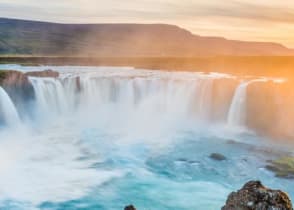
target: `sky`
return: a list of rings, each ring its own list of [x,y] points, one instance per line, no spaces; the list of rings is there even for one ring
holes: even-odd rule
[[[278,42],[294,49],[294,0],[289,0],[285,1],[279,0],[0,0],[0,16],[4,17],[57,22],[64,23],[164,23],[177,25],[190,31],[195,34],[206,36],[221,36],[230,39],[256,41]]]

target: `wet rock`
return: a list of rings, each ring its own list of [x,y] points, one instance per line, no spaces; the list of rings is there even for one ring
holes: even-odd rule
[[[271,171],[274,172],[277,177],[284,178],[289,178],[293,179],[294,177],[294,157],[288,156],[284,157],[282,157],[278,159],[273,161],[269,161],[270,164],[265,167],[266,169]]]
[[[238,142],[234,140],[230,139],[225,142],[228,144],[238,144]]]
[[[229,195],[225,206],[222,207],[222,210],[293,210],[290,198],[286,193],[279,190],[274,190],[267,188],[259,181],[250,181],[244,185],[241,189],[236,192],[233,192]]]
[[[178,162],[179,162],[191,164],[199,164],[200,162],[196,160],[191,160],[184,158],[180,158],[175,161]]]
[[[31,107],[31,101],[35,98],[35,94],[34,89],[32,85],[29,80],[28,76],[43,77],[54,77],[54,78],[59,76],[59,73],[51,70],[24,73],[19,71],[11,70],[0,70],[0,86],[3,87],[19,110],[22,112],[22,110],[29,110],[27,109]]]
[[[3,86],[19,86],[30,83],[29,82],[28,79],[22,72],[11,70],[1,70],[0,73],[0,85]]]
[[[223,155],[219,153],[212,153],[209,157],[214,160],[221,161],[228,159]]]
[[[178,159],[177,160],[177,161],[182,162],[188,162],[188,159],[184,158],[180,158]]]
[[[129,205],[125,207],[124,210],[136,210],[136,209],[133,205]]]
[[[59,76],[59,73],[51,70],[39,71],[23,73],[19,71],[11,70],[0,70],[0,85],[3,86],[22,86],[30,84],[29,79],[28,81],[28,76],[41,77],[53,77],[55,78]]]
[[[26,74],[27,76],[38,77],[50,77],[57,78],[59,75],[59,73],[55,71],[48,69],[50,70],[39,71],[31,72],[27,72]]]
[[[34,92],[33,87],[30,83],[26,75],[21,72],[12,70],[1,70],[0,73],[0,86],[2,86],[16,104],[20,104],[25,101],[34,98]]]

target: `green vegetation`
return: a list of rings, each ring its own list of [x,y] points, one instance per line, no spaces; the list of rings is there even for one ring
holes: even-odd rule
[[[294,157],[290,156],[286,156],[273,161],[270,161],[271,164],[266,166],[267,169],[273,171],[276,175],[277,177],[286,178],[294,178]]]

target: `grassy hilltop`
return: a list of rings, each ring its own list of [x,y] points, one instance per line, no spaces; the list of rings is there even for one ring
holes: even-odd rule
[[[177,26],[164,24],[63,24],[43,22],[20,20],[0,18],[0,55],[22,55],[67,56],[122,57],[185,57],[227,55],[241,56],[248,55],[294,55],[294,50],[289,49],[282,45],[277,43],[257,42],[249,42],[232,40],[228,40],[221,37],[207,37],[195,35],[188,31]]]

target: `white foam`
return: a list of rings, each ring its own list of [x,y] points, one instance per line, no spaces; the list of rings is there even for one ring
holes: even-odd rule
[[[28,202],[37,205],[45,201],[54,202],[60,202],[79,198],[86,195],[92,188],[112,179],[123,175],[123,171],[97,169],[91,168],[91,164],[99,162],[99,158],[97,157],[84,160],[80,160],[83,154],[81,145],[78,145],[77,138],[78,134],[71,131],[66,131],[64,127],[55,127],[51,129],[47,129],[36,135],[25,131],[18,131],[17,134],[10,131],[0,133],[0,195],[1,199],[10,199],[22,202]]]

